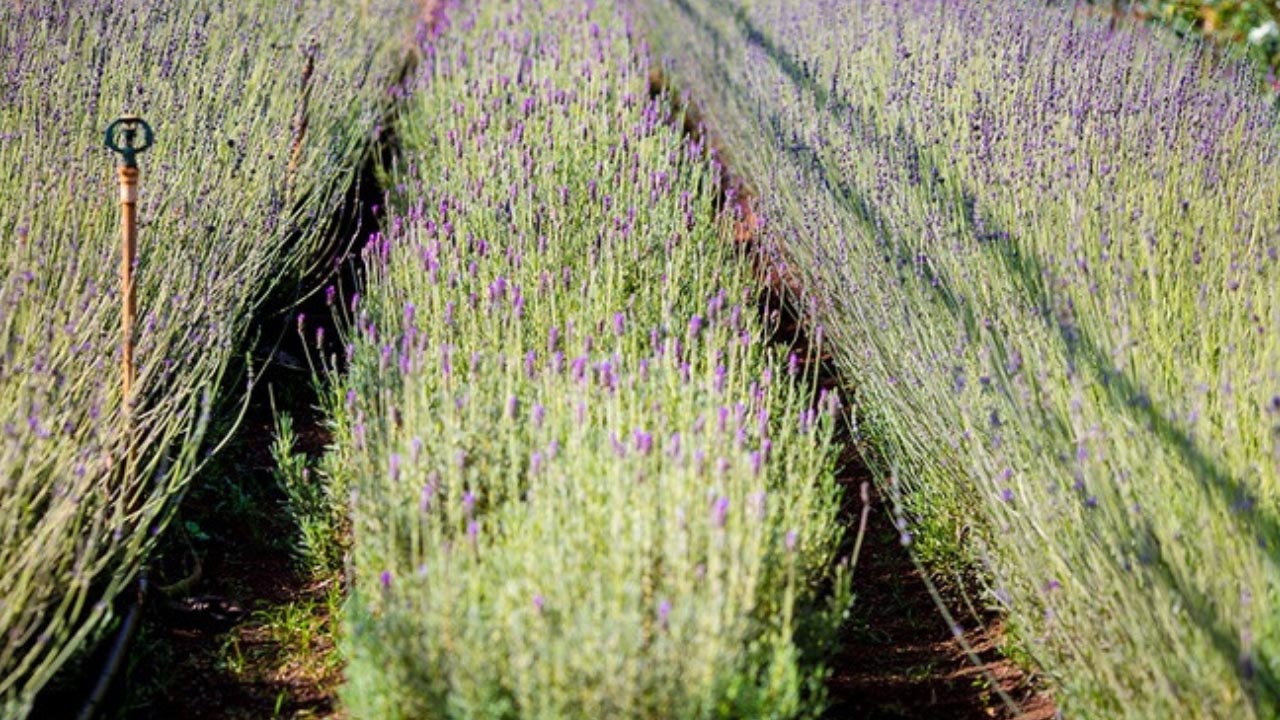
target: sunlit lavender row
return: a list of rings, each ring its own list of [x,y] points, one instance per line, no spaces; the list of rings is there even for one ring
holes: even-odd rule
[[[243,349],[250,312],[275,282],[297,278],[346,192],[383,108],[414,10],[391,2],[217,4],[85,1],[48,3],[0,2],[0,419],[0,716],[26,714],[35,692],[108,621],[114,597],[132,577],[171,506],[199,463],[208,413],[218,400],[228,362]],[[102,147],[104,127],[126,111],[144,116],[156,129],[156,145],[140,157],[141,173],[136,419],[131,442],[121,413],[119,219],[113,155]]]
[[[609,4],[491,3],[457,11],[448,32],[427,47],[427,61],[398,127],[404,158],[390,173],[392,217],[365,253],[367,279],[358,296],[332,299],[345,317],[349,372],[331,391],[337,448],[326,461],[335,499],[352,504],[354,579],[346,626],[346,708],[356,717],[791,717],[821,705],[819,645],[830,638],[848,600],[847,573],[835,566],[838,492],[833,475],[834,394],[817,398],[804,360],[768,344],[747,259],[732,247],[728,219],[716,216],[719,181],[702,147],[687,143],[669,119],[669,98],[650,96],[647,61],[623,18]]]
[[[1068,717],[1275,717],[1280,704],[1280,569],[1277,565],[1280,524],[1280,160],[1274,121],[1247,68],[1218,60],[1216,53],[1146,28],[1118,25],[1070,6],[941,0],[724,4],[675,0],[645,5],[647,27],[705,109],[733,167],[753,184],[766,225],[813,321],[824,326],[845,377],[857,387],[859,430],[889,496],[900,503],[902,539],[937,569],[959,562],[980,566],[988,586],[982,600],[1005,611],[1018,648],[1044,671]]]

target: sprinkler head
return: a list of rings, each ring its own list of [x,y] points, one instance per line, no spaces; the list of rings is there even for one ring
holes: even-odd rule
[[[154,134],[151,127],[137,115],[122,115],[108,126],[105,133],[104,143],[107,148],[121,155],[121,167],[137,167],[136,155],[150,148],[154,141]],[[140,145],[138,135],[140,130],[142,136]]]

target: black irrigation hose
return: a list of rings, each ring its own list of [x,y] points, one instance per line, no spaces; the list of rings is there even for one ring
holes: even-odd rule
[[[134,636],[145,601],[148,589],[147,569],[144,567],[139,574],[137,584],[137,596],[117,634],[106,662],[93,690],[78,716],[78,720],[91,720],[95,717],[108,691],[112,685]]]

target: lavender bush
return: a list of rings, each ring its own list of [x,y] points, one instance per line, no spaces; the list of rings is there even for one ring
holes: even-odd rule
[[[648,27],[670,55],[674,72],[697,95],[736,168],[754,183],[780,262],[810,294],[801,301],[830,337],[841,369],[856,389],[860,428],[890,496],[899,500],[904,542],[933,563],[976,562],[989,582],[985,600],[1005,610],[1018,642],[1055,684],[1063,713],[1081,717],[1275,717],[1280,706],[1280,570],[1277,566],[1280,515],[1280,155],[1273,119],[1247,68],[1150,28],[1108,29],[1105,18],[1063,7],[997,2],[946,3],[941,0],[726,4],[674,0],[644,5]]]
[[[831,568],[839,531],[831,445],[836,397],[813,401],[813,378],[766,341],[747,258],[732,247],[730,227],[716,212],[719,182],[701,147],[688,145],[669,123],[667,98],[649,98],[647,62],[623,19],[606,3],[592,10],[549,3],[494,3],[464,12],[428,51],[425,68],[399,127],[405,159],[390,172],[392,220],[366,251],[367,287],[344,303],[350,370],[329,392],[338,447],[326,462],[331,478],[353,511],[354,581],[346,625],[347,683],[342,697],[354,717],[792,717],[821,704],[821,675],[811,640],[830,635],[848,598],[846,571]]]
[[[267,2],[220,4],[86,0],[79,2],[0,2],[0,420],[0,717],[21,716],[49,677],[110,619],[112,599],[132,577],[177,494],[198,466],[207,415],[231,357],[242,348],[253,307],[277,281],[297,276],[317,247],[380,117],[414,10],[392,2]],[[119,384],[118,215],[113,156],[102,148],[102,129],[124,111],[138,112],[156,126],[158,145],[142,158],[138,369],[134,440],[123,431]]]

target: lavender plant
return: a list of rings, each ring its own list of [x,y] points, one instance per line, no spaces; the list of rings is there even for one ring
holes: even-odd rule
[[[365,252],[367,275],[364,291],[344,303],[349,373],[328,391],[337,448],[326,463],[335,482],[351,491],[354,579],[347,615],[345,704],[354,717],[792,717],[821,704],[821,676],[810,640],[830,635],[848,597],[847,572],[832,567],[839,530],[831,446],[836,396],[814,403],[813,378],[766,341],[747,258],[732,246],[727,220],[717,218],[718,176],[699,145],[689,145],[669,122],[668,99],[649,97],[647,61],[623,18],[607,3],[593,9],[553,3],[496,3],[465,11],[433,45],[399,128],[405,159],[390,172],[392,220]]]
[[[255,306],[280,279],[294,278],[311,262],[382,113],[413,9],[390,2],[325,2],[220,4],[86,1],[0,4],[0,392],[0,717],[22,716],[49,677],[110,621],[112,599],[135,573],[174,500],[199,464],[210,405],[222,390],[227,364],[243,346]],[[142,114],[157,128],[158,144],[142,160],[138,367],[132,431],[123,422],[119,382],[118,214],[112,155],[102,148],[102,129],[125,110]]]
[[[648,27],[670,55],[673,71],[703,103],[736,168],[754,182],[781,263],[810,294],[802,302],[827,333],[843,373],[856,388],[860,428],[890,496],[899,499],[904,543],[933,563],[972,561],[985,570],[988,602],[1005,610],[1018,641],[1055,684],[1063,713],[1082,717],[1275,717],[1280,703],[1280,567],[1280,272],[1276,229],[1280,224],[1280,151],[1272,116],[1245,68],[1151,28],[1108,29],[1105,20],[1064,7],[942,0],[726,4],[673,0],[644,6]]]

